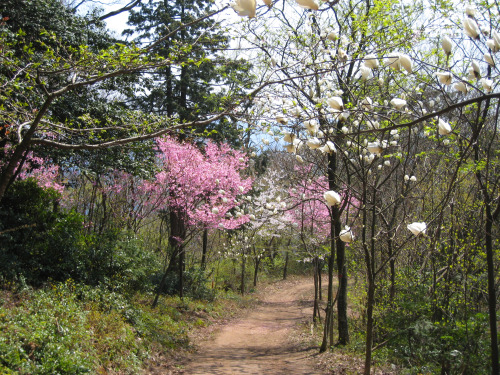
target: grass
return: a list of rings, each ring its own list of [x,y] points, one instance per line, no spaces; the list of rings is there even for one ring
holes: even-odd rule
[[[162,297],[155,309],[151,308],[152,296],[145,293],[127,297],[103,287],[92,287],[75,284],[71,279],[63,283],[51,284],[41,289],[20,288],[16,285],[4,285],[0,292],[0,373],[5,374],[136,374],[141,372],[148,358],[153,358],[170,350],[187,349],[191,346],[187,333],[233,315],[243,306],[249,304],[250,298],[243,298],[233,293],[221,295],[212,302],[193,300],[188,298]]]

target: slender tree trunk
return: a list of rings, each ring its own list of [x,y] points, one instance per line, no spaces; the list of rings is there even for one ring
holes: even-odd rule
[[[245,295],[245,274],[246,270],[245,269],[246,265],[246,261],[245,252],[243,251],[242,257],[241,276],[241,283],[240,288],[242,296],[244,293]]]
[[[313,276],[314,284],[314,296],[313,317],[313,324],[316,326],[317,322],[321,322],[321,319],[319,303],[319,279],[318,281],[319,275],[319,261],[318,257],[315,257],[313,261],[314,263],[314,272]]]
[[[202,253],[201,266],[202,270],[205,270],[206,266],[206,260],[208,241],[208,229],[205,228],[203,231],[202,246]]]
[[[393,259],[393,244],[391,239],[389,239],[388,244],[388,252],[390,259],[389,263],[390,267],[390,287],[389,294],[390,302],[392,303],[394,299],[395,295],[395,273],[396,275],[395,268],[395,259]]]
[[[285,263],[283,273],[283,280],[286,280],[287,276],[288,263],[289,259],[289,255],[288,251],[286,251],[285,258]]]
[[[321,301],[323,300],[322,293],[322,270],[323,264],[320,265],[318,262],[318,282],[319,296],[319,300]]]
[[[493,219],[491,212],[491,207],[487,204],[486,211],[487,215],[485,229],[486,229],[485,238],[487,265],[488,287],[488,307],[489,313],[490,335],[491,358],[492,364],[492,375],[499,375],[500,371],[499,360],[498,333],[497,331],[496,306],[497,302],[495,286],[495,272],[493,254],[493,239],[492,235]]]
[[[372,346],[373,344],[373,328],[374,324],[373,313],[375,289],[375,284],[373,279],[373,275],[368,275],[367,306],[367,314],[366,335],[365,350],[365,354],[364,375],[370,375],[371,369]]]
[[[337,259],[338,279],[339,285],[337,305],[338,321],[338,345],[346,345],[349,341],[349,335],[347,311],[347,298],[348,276],[345,258],[345,244],[338,238],[336,242],[337,252]],[[336,236],[340,231],[340,218],[336,222]],[[336,214],[340,217],[340,213]],[[338,212],[338,209],[333,210]]]
[[[260,258],[257,258],[255,261],[254,275],[253,282],[253,286],[255,287],[257,286],[258,272],[259,267],[260,263]]]
[[[325,322],[322,343],[320,347],[320,353],[325,352],[329,347],[333,345],[333,341],[330,340],[330,345],[328,345],[329,338],[331,338],[333,331],[333,272],[335,252],[335,242],[333,238],[331,241],[331,250],[330,255],[328,259],[328,282],[327,301],[327,305],[325,313]]]
[[[183,299],[184,295],[184,278],[185,258],[185,253],[184,248],[181,243],[179,246],[180,247],[179,252],[179,265],[178,269],[179,275],[179,296],[182,300]]]

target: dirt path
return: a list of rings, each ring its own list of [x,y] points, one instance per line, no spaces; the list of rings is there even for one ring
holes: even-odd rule
[[[315,369],[311,357],[318,352],[317,348],[304,349],[292,337],[292,333],[299,323],[312,315],[311,304],[312,306],[313,285],[312,280],[303,278],[295,280],[279,282],[270,286],[261,299],[260,303],[243,317],[224,326],[211,340],[201,343],[198,351],[190,359],[183,370],[183,374],[196,375],[253,374],[299,374],[303,375],[322,374],[320,370]]]

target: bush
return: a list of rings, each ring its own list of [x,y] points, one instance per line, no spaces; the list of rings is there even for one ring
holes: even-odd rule
[[[63,213],[59,207],[60,194],[52,189],[44,189],[38,186],[34,180],[29,179],[15,182],[7,192],[0,207],[0,274],[6,278],[13,279],[22,275],[29,283],[38,285],[50,278],[62,281],[70,277],[77,278],[83,271],[83,267],[81,255],[82,243],[81,233],[83,220],[81,216],[74,212]]]

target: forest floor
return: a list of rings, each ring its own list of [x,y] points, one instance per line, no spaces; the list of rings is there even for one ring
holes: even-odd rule
[[[200,343],[197,353],[185,363],[185,367],[178,372],[191,375],[254,374],[323,374],[320,370],[316,369],[312,357],[318,354],[317,348],[311,347],[303,347],[294,334],[304,320],[311,319],[312,313],[312,298],[314,291],[314,286],[311,278],[302,278],[274,283],[263,290],[255,307],[245,312],[243,317],[231,321],[209,339]]]
[[[300,324],[311,320],[314,288],[312,277],[301,277],[269,284],[259,291],[255,304],[250,308],[242,310],[240,316],[220,325],[212,326],[195,331],[191,339],[195,344],[195,352],[187,353],[174,359],[175,366],[164,364],[150,367],[146,374],[184,374],[188,375],[257,374],[326,374],[316,366],[313,357],[318,354],[318,348],[306,345],[299,337],[304,326]]]
[[[319,355],[318,337],[322,336],[311,327],[314,286],[312,277],[297,277],[266,285],[257,294],[256,302],[249,308],[243,309],[238,317],[222,323],[217,323],[194,331],[191,335],[191,341],[194,345],[194,350],[190,352],[175,353],[168,359],[157,361],[144,373],[148,375],[171,375],[175,374],[196,375],[228,375],[265,374],[282,375],[361,374],[364,362],[360,356],[341,350],[328,351]],[[373,374],[388,375],[395,374],[385,366],[374,368]],[[323,286],[328,282],[324,279]]]

